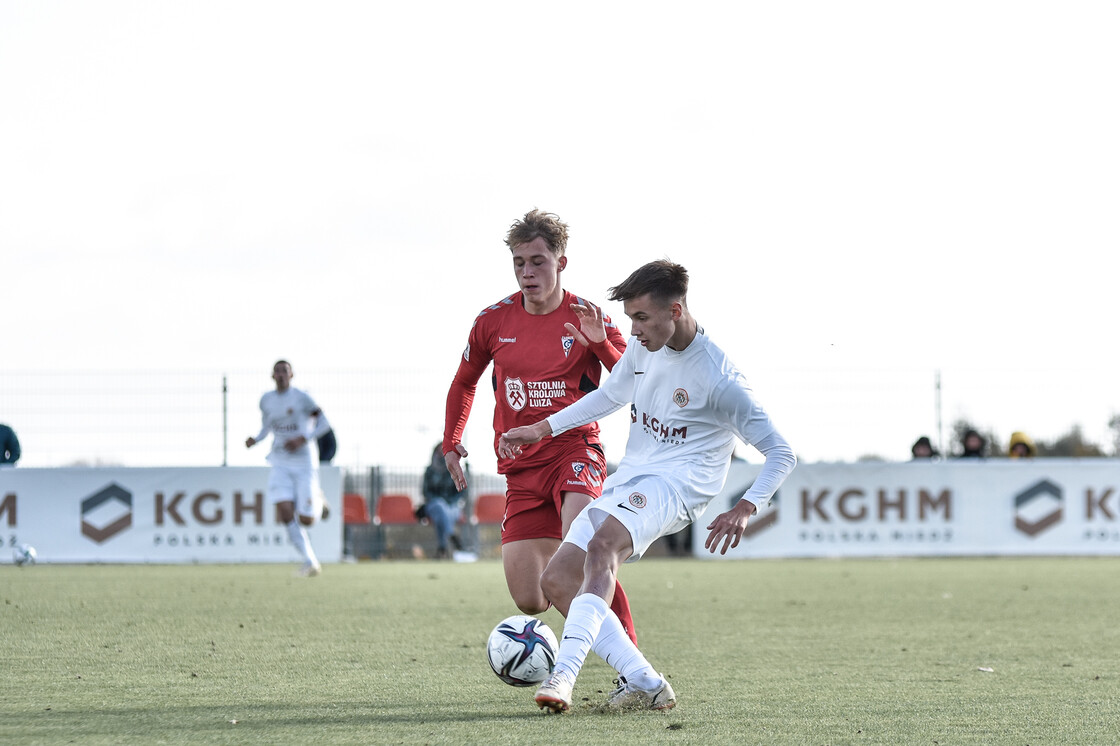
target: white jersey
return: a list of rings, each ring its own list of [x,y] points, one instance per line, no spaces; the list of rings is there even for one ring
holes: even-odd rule
[[[657,476],[669,484],[683,501],[691,519],[695,519],[724,486],[737,438],[762,450],[768,460],[745,497],[757,506],[767,502],[796,463],[791,448],[776,430],[763,408],[755,401],[744,377],[721,350],[700,330],[686,349],[678,352],[666,346],[652,353],[631,337],[624,354],[600,388],[548,419],[554,435],[631,403],[631,426],[625,454],[617,470],[605,481],[604,490],[644,476]]]
[[[259,442],[270,433],[274,436],[268,458],[270,464],[311,467],[315,465],[309,443],[330,429],[329,423],[311,396],[300,389],[289,387],[285,392],[270,391],[261,396],[260,405],[262,420],[261,430],[255,439]],[[301,435],[309,441],[292,453],[283,448],[286,442]]]

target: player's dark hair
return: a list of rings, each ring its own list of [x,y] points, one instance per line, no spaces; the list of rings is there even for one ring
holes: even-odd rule
[[[683,266],[667,260],[659,260],[649,263],[636,270],[622,283],[609,289],[609,299],[613,301],[624,301],[648,294],[659,304],[664,306],[676,301],[685,303],[689,279],[687,271]]]
[[[514,222],[507,233],[505,242],[511,251],[517,247],[528,243],[539,237],[544,239],[550,251],[558,257],[564,255],[568,238],[568,225],[561,221],[557,215],[534,209],[526,214],[522,219]]]
[[[283,359],[277,360],[274,364],[273,369],[280,365],[286,365],[290,368],[292,367],[289,361]]]

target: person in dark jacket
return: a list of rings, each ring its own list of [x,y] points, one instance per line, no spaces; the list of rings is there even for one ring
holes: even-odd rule
[[[442,449],[442,443],[438,443],[433,450],[430,463],[423,474],[422,493],[424,498],[423,513],[435,528],[437,536],[437,558],[446,558],[450,556],[449,543],[457,550],[461,548],[461,543],[454,531],[461,514],[463,503],[467,493],[467,489],[459,490],[447,468]]]
[[[962,452],[959,457],[962,458],[972,458],[981,459],[985,458],[986,440],[979,432],[974,429],[969,429],[964,434],[961,440]]]
[[[21,451],[19,441],[14,430],[9,426],[5,424],[0,424],[0,465],[14,465],[19,459],[21,455]]]

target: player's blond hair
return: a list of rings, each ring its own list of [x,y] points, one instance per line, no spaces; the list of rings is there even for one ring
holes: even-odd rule
[[[517,247],[528,243],[539,237],[544,239],[551,253],[558,257],[564,256],[568,237],[568,226],[555,214],[533,209],[521,219],[513,223],[506,235],[505,242],[511,251]]]

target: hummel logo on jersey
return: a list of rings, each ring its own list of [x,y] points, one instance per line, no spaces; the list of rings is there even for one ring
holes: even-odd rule
[[[516,337],[510,338],[505,338],[498,336],[498,343],[516,343],[517,339]]]

